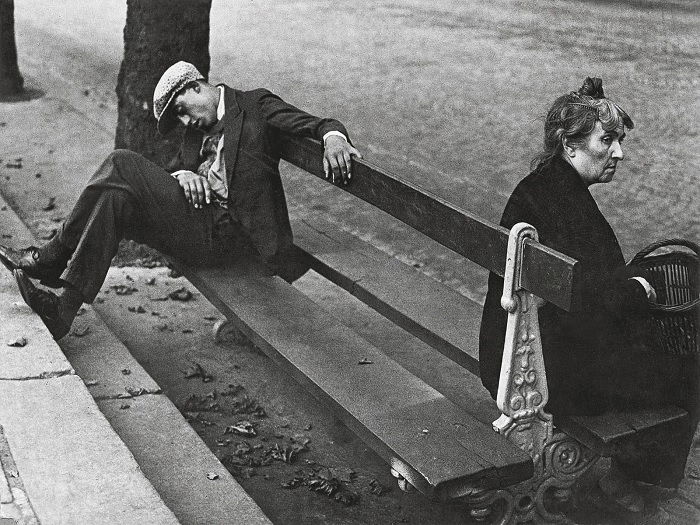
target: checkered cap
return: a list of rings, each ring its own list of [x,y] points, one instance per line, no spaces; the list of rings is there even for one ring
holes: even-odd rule
[[[180,90],[189,83],[204,78],[194,65],[183,61],[179,61],[168,68],[162,75],[155,88],[153,96],[153,109],[155,117],[158,121],[158,130],[162,135],[171,130],[176,124],[176,120],[171,110],[171,103]]]

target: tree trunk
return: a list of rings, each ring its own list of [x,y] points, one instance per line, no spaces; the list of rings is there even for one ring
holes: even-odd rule
[[[124,55],[119,74],[117,87],[118,105],[118,119],[115,143],[115,148],[126,148],[140,153],[162,166],[173,156],[179,143],[179,137],[161,138],[158,133],[152,106],[153,91],[160,77],[167,68],[181,59],[193,63],[206,78],[210,67],[209,42],[209,17],[212,0],[127,0],[127,17],[124,32]]]
[[[23,79],[19,71],[17,60],[17,54],[14,29],[14,0],[0,0],[0,96],[9,96],[19,94],[23,92]]]

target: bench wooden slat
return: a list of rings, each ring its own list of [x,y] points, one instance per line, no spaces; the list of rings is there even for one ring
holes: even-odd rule
[[[489,270],[503,275],[507,249],[508,231],[460,208],[410,182],[401,179],[363,160],[355,159],[353,167],[353,183],[343,188],[350,193],[388,213],[448,248]],[[523,284],[528,290],[568,311],[578,308],[578,272],[577,261],[533,241],[525,241]],[[281,153],[283,159],[319,177],[324,177],[322,165],[322,147],[317,140],[284,137],[281,143]]]
[[[477,345],[479,330],[472,320],[481,318],[482,309],[480,305],[354,236],[339,229],[326,220],[315,221],[312,225],[300,220],[294,220],[293,225],[295,244],[311,256],[311,268],[350,293],[375,310],[474,374],[479,374]]]
[[[478,353],[477,346],[481,307],[467,298],[395,259],[349,233],[341,231],[328,221],[317,220],[311,225],[299,220],[293,223],[296,244],[309,253],[313,260],[312,268],[345,289],[382,314],[473,373],[478,375]],[[668,406],[659,408],[602,414],[597,416],[572,416],[555,419],[556,426],[600,454],[609,455],[624,441],[634,439],[654,439],[683,422],[687,416],[686,412],[676,407]]]
[[[494,434],[492,430],[394,362],[296,289],[278,278],[265,275],[253,264],[239,263],[236,267],[191,269],[175,264],[178,268],[206,297],[272,359],[321,400],[329,404],[355,433],[423,493],[441,499],[461,494],[470,488],[505,486],[532,476],[533,468],[531,457],[507,440]],[[372,360],[372,365],[357,365],[362,358]],[[479,443],[477,448],[468,443]]]
[[[613,454],[622,443],[631,440],[663,439],[663,435],[672,435],[678,428],[686,423],[688,416],[687,412],[677,407],[671,406],[653,408],[624,412],[607,413],[595,416],[569,416],[556,418],[555,423],[559,428],[599,454],[606,456]]]

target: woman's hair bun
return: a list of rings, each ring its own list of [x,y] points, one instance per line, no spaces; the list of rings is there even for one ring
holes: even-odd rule
[[[587,77],[584,82],[580,89],[578,90],[578,94],[584,96],[589,96],[595,99],[601,99],[605,98],[605,97],[602,85],[602,78],[595,78]]]

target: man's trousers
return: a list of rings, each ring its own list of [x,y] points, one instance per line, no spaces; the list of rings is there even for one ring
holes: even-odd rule
[[[227,211],[216,203],[197,208],[188,202],[177,180],[162,168],[136,153],[128,150],[117,150],[111,153],[89,181],[70,214],[55,237],[42,249],[42,253],[63,253],[72,254],[60,278],[80,291],[85,302],[92,303],[104,281],[112,259],[116,255],[120,240],[124,238],[148,245],[167,256],[171,256],[189,265],[217,264],[246,252],[252,254],[256,252],[250,241]]]

